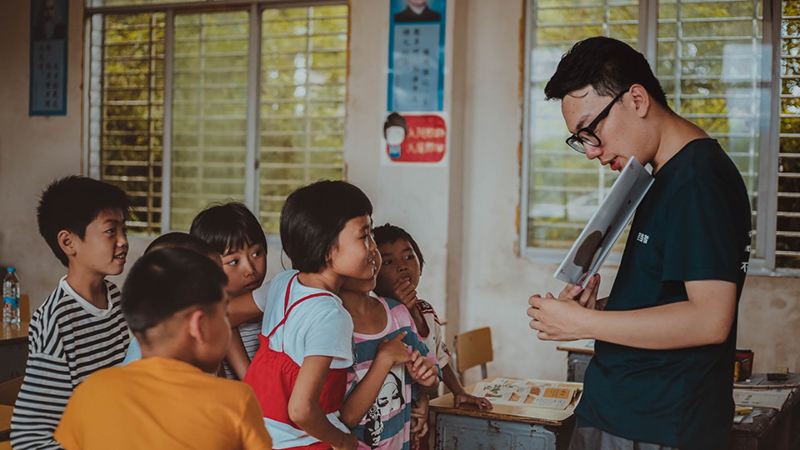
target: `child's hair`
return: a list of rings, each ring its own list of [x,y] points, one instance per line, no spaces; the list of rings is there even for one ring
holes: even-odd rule
[[[267,251],[267,244],[265,235],[258,220],[244,204],[237,202],[227,202],[229,203],[211,205],[195,217],[190,228],[190,234],[199,238],[206,242],[219,254],[224,254],[226,250],[238,250],[254,244],[261,244],[264,250]]]
[[[60,231],[66,230],[78,236],[82,241],[85,237],[86,228],[100,213],[106,210],[121,210],[127,221],[131,203],[126,194],[119,188],[110,184],[82,176],[73,175],[55,181],[46,187],[41,196],[37,211],[37,218],[40,233],[56,256],[64,266],[69,266],[68,256],[63,252],[59,245],[57,236]]]
[[[165,248],[181,248],[191,250],[211,258],[213,260],[219,256],[217,252],[206,242],[200,238],[183,232],[171,232],[160,236],[153,240],[143,254],[147,254],[158,249]]]
[[[408,232],[397,226],[387,223],[378,227],[373,230],[375,242],[378,247],[386,243],[394,243],[401,239],[409,242],[417,256],[420,266],[420,271],[424,265],[424,257],[418,245]]]
[[[358,187],[343,181],[324,180],[299,188],[289,195],[282,209],[280,221],[280,230],[281,242],[284,250],[291,260],[294,269],[307,273],[320,272],[327,264],[326,258],[333,246],[337,244],[338,236],[349,220],[366,215],[371,216],[373,209],[370,200]]]
[[[136,261],[126,278],[121,295],[121,309],[130,330],[140,333],[161,323],[180,311],[195,306],[203,308],[216,304],[225,297],[224,289],[227,284],[227,277],[222,269],[209,258],[195,251],[182,248],[160,248],[147,253]]]

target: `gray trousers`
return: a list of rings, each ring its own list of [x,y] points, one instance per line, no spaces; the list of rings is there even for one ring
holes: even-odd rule
[[[591,427],[578,427],[576,424],[568,450],[678,450],[674,447],[666,446],[638,441],[634,441],[613,435],[597,428]]]

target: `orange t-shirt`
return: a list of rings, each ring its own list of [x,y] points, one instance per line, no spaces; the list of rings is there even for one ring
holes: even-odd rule
[[[147,358],[125,366],[101,370],[87,378],[73,393],[55,432],[55,439],[66,449],[193,449],[272,449],[272,443],[264,424],[260,406],[251,388],[240,382],[214,377],[185,362],[164,358]]]

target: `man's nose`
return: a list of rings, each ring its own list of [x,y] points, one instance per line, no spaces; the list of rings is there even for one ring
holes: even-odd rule
[[[591,160],[596,158],[602,155],[603,151],[601,147],[599,146],[584,145],[585,153],[587,158]]]

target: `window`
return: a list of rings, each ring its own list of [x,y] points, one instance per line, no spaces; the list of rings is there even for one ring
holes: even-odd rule
[[[258,215],[267,233],[278,233],[280,211],[287,195],[297,187],[320,178],[341,179],[347,69],[348,7],[336,2],[321,6],[269,7],[268,2],[232,3],[229,7],[208,9],[197,2],[130,0],[87,0],[88,38],[86,120],[87,165],[90,176],[121,186],[135,203],[129,226],[133,232],[154,235],[170,230],[188,230],[194,216],[210,203],[231,200],[244,202]]]
[[[583,1],[529,0],[526,51],[525,145],[521,212],[526,219],[521,228],[521,251],[536,260],[561,260],[615,179],[617,174],[578,155],[563,143],[567,135],[558,102],[545,102],[543,90],[563,54],[578,40],[601,34],[621,40],[645,53],[676,112],[702,128],[723,145],[741,172],[751,196],[754,232],[750,272],[800,274],[800,213],[800,146],[800,65],[800,2],[784,1],[765,14],[762,0],[651,0],[629,1],[591,0]],[[773,79],[772,60],[780,63],[780,79]],[[614,249],[620,251],[625,243],[623,235]],[[780,88],[780,106],[773,100]]]

